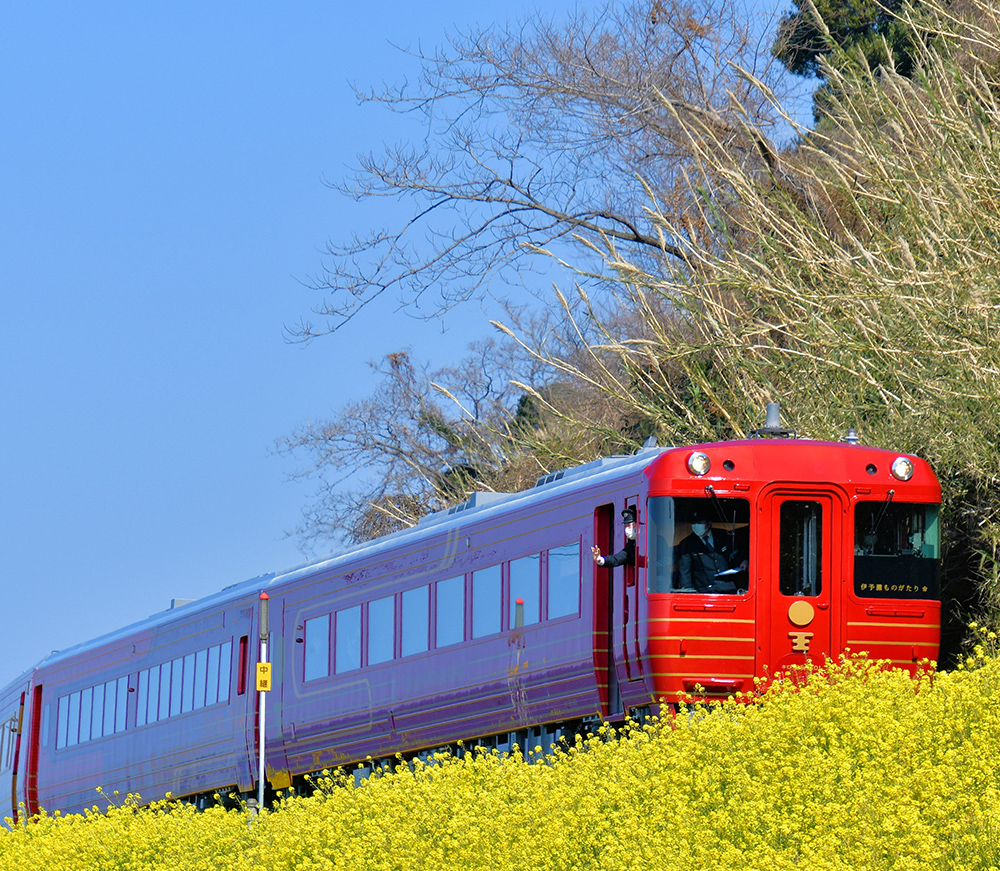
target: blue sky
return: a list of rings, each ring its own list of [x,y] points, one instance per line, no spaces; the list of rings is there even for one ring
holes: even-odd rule
[[[416,62],[395,47],[436,46],[453,28],[521,14],[535,3],[441,0],[435,3],[251,2],[41,2],[5,4],[0,11],[0,553],[3,603],[0,685],[47,654],[163,610],[173,598],[198,598],[231,583],[304,561],[293,530],[312,489],[308,482],[288,480],[298,463],[274,452],[275,440],[367,393],[373,384],[365,362],[404,347],[442,363],[459,357],[468,341],[487,331],[483,314],[472,310],[429,324],[382,306],[360,316],[348,330],[302,347],[285,342],[285,328],[308,316],[319,296],[303,284],[320,271],[325,242],[344,239],[371,216],[323,185],[353,167],[355,155],[399,138],[398,118],[375,107],[358,106],[350,85],[398,81],[417,72]]]

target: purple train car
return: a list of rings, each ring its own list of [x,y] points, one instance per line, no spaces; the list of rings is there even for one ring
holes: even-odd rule
[[[517,494],[483,494],[408,529],[277,575],[262,576],[49,657],[0,693],[0,717],[9,724],[0,753],[0,812],[5,817],[45,810],[75,811],[100,803],[96,787],[153,800],[168,794],[202,800],[221,790],[249,794],[257,787],[258,699],[255,684],[260,593],[269,596],[272,681],[265,714],[266,779],[273,790],[292,787],[308,772],[401,753],[410,754],[464,740],[545,743],[563,730],[625,716],[628,711],[679,700],[695,687],[709,696],[754,689],[754,680],[796,663],[862,648],[912,670],[937,655],[940,619],[937,583],[939,485],[919,459],[849,444],[757,439],[612,457],[544,477],[531,489]],[[732,559],[705,582],[691,579],[682,542],[704,526]],[[596,567],[589,550],[595,542],[605,554],[624,545],[622,508],[639,518],[634,556],[620,568]]]

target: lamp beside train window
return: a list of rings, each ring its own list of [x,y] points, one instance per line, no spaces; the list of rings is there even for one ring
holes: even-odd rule
[[[912,476],[914,472],[914,465],[911,459],[900,456],[895,459],[891,466],[891,472],[894,477],[901,481],[908,481]]]
[[[694,451],[688,456],[687,463],[688,471],[692,474],[698,476],[703,476],[711,469],[711,462],[707,454],[699,451]]]

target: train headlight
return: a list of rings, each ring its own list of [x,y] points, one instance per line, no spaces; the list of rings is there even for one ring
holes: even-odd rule
[[[705,475],[711,469],[711,462],[708,456],[704,452],[696,451],[690,454],[687,460],[687,467],[690,473],[697,476]]]
[[[894,477],[901,481],[906,481],[910,479],[914,472],[914,465],[911,460],[905,457],[897,457],[893,462],[891,466],[891,472]]]

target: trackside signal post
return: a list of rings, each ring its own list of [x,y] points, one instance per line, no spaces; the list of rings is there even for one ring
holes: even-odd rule
[[[266,694],[271,688],[271,665],[268,660],[269,616],[269,595],[265,592],[261,592],[259,599],[259,630],[260,650],[256,673],[256,686],[259,697],[259,715],[258,734],[259,756],[258,779],[258,808],[263,811],[264,801],[265,754],[265,716]]]

